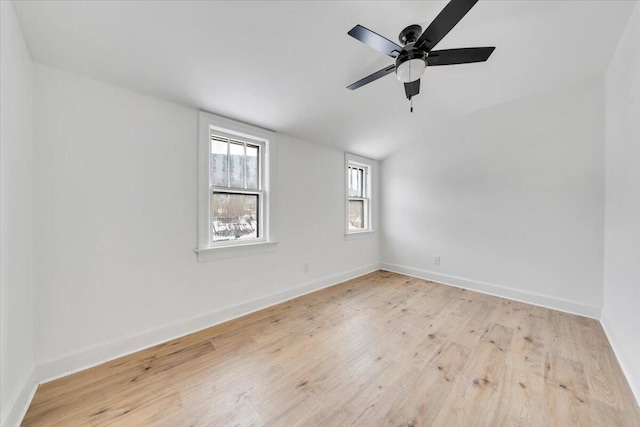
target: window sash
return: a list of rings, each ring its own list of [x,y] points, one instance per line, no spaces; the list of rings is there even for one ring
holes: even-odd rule
[[[370,229],[370,224],[369,226],[370,218],[369,214],[370,208],[370,199],[363,197],[352,197],[348,198],[348,205],[350,205],[350,202],[362,202],[362,222],[361,227],[355,227],[351,225],[351,213],[350,206],[348,207],[348,212],[349,212],[347,220],[348,224],[348,230],[357,232],[358,231],[366,231]]]
[[[217,132],[211,128],[209,143],[209,170],[209,184],[212,185],[211,178],[211,156],[213,154],[213,142],[226,143],[225,176],[224,181],[226,181],[226,185],[218,185],[215,187],[239,190],[262,190],[264,181],[263,178],[263,158],[264,142],[260,141],[249,141],[239,138],[233,138],[222,135],[222,132]],[[233,144],[238,145],[242,145],[243,149],[242,186],[232,186],[231,162],[232,160],[231,149]],[[248,188],[247,179],[249,165],[247,159],[252,156],[247,156],[247,147],[257,148],[257,179],[256,188]]]
[[[222,187],[210,186],[209,199],[209,205],[213,206],[213,198],[215,194],[224,194],[241,195],[258,196],[257,207],[257,213],[258,219],[257,223],[256,238],[248,239],[240,239],[214,240],[212,227],[212,223],[214,216],[214,212],[210,211],[209,220],[209,242],[211,246],[220,246],[232,244],[237,244],[237,242],[258,242],[267,240],[264,234],[265,226],[265,217],[266,213],[265,206],[265,191],[259,190],[238,190]]]
[[[367,197],[367,192],[368,168],[363,166],[349,165],[348,168],[348,174],[349,184],[348,182],[349,196],[352,197]]]

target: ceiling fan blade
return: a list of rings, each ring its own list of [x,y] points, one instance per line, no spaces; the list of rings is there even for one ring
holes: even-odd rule
[[[349,31],[347,34],[378,51],[391,57],[395,58],[403,51],[402,47],[395,43],[364,27],[360,25],[357,25]]]
[[[366,77],[348,86],[347,89],[353,90],[365,85],[387,75],[391,73],[395,70],[395,63]]]
[[[428,52],[435,47],[466,14],[479,0],[451,0],[416,41],[415,46],[423,50]]]
[[[428,66],[446,65],[463,64],[468,63],[483,62],[487,60],[496,47],[475,47],[473,48],[462,48],[458,49],[436,50],[430,52],[427,61]]]
[[[414,96],[419,94],[420,88],[420,79],[419,79],[412,82],[406,83],[404,83],[405,91],[405,92],[407,99],[411,99]]]

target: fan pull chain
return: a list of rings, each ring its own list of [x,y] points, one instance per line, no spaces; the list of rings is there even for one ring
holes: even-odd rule
[[[411,96],[410,100],[410,104],[411,104],[410,108],[410,112],[413,113],[413,100]]]

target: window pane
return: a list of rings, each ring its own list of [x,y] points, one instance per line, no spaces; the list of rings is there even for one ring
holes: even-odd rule
[[[227,149],[228,143],[225,141],[221,141],[212,138],[211,143],[210,173],[210,179],[211,185],[227,187],[227,181]]]
[[[230,240],[235,240],[254,239],[259,237],[259,232],[258,228],[259,220],[259,195],[218,193],[213,193],[211,210],[212,240],[214,242]]]
[[[363,200],[349,200],[349,229],[361,230],[365,228],[365,208]]]
[[[357,171],[353,168],[349,167],[349,197],[356,197],[359,195],[357,189]]]
[[[349,167],[349,197],[365,197],[364,185],[365,175],[364,169],[355,167]]]
[[[246,188],[251,189],[259,189],[259,147],[247,144],[246,149],[246,167],[247,179]]]
[[[245,188],[244,180],[245,170],[244,171],[245,165],[244,144],[232,143],[230,145],[230,163],[229,167],[230,179],[230,186],[238,188]]]

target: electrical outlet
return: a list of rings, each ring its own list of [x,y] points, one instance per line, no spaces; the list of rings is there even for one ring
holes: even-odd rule
[[[433,264],[436,265],[440,265],[440,256],[434,256],[433,259]]]
[[[304,273],[308,273],[309,271],[309,264],[308,262],[304,262],[302,268]]]

